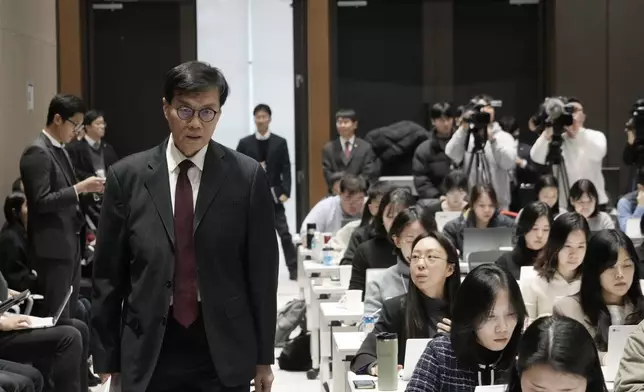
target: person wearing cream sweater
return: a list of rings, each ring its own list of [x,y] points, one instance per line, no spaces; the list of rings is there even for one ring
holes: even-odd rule
[[[555,305],[554,312],[574,319],[583,324],[594,339],[598,349],[602,365],[609,365],[605,362],[608,340],[608,330],[611,325],[635,325],[640,323],[644,317],[644,299],[638,278],[639,268],[637,254],[631,241],[623,232],[616,230],[602,230],[594,235],[589,242],[587,251],[583,266],[583,275],[581,281],[581,289],[578,295],[561,299]]]
[[[581,267],[584,259],[589,233],[588,225],[584,217],[577,213],[570,212],[562,214],[555,219],[552,225],[548,241],[535,263],[536,276],[521,281],[521,288],[530,322],[538,317],[552,314],[553,308],[556,301],[561,298],[577,294],[581,286]]]

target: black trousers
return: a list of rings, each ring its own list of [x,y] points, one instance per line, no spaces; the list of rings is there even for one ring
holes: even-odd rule
[[[87,382],[81,383],[81,375],[87,377],[86,364],[83,373],[79,373],[81,369],[80,364],[83,348],[81,333],[77,328],[67,325],[62,325],[51,328],[18,331],[0,332],[0,358],[18,363],[30,363],[41,372],[45,380],[51,378],[54,385],[53,392],[87,392]]]
[[[171,308],[161,351],[151,381],[146,391],[151,392],[248,392],[250,389],[249,385],[234,387],[226,387],[220,382],[213,363],[208,344],[202,314],[189,328],[185,328],[173,318]]]
[[[37,288],[36,293],[44,295],[44,299],[35,309],[36,316],[47,317],[54,316],[61,305],[64,301],[65,297],[71,286],[73,286],[73,292],[60,318],[70,319],[76,313],[76,309],[79,296],[81,273],[80,254],[80,242],[75,253],[70,259],[56,259],[36,258],[34,261],[34,266],[38,274]]]
[[[281,204],[275,204],[275,228],[280,238],[287,268],[292,273],[296,273],[297,269],[297,257],[296,250],[293,244],[285,213],[285,207]]]
[[[43,388],[43,378],[40,372],[31,366],[14,362],[4,360],[0,360],[0,389],[7,392],[40,392]]]

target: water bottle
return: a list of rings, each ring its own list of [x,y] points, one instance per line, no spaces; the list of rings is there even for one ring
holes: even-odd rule
[[[397,368],[398,362],[398,338],[396,333],[387,333],[383,332],[378,334],[376,337],[377,341],[376,346],[378,370],[378,391],[398,391],[398,372]]]
[[[365,333],[365,336],[373,331],[375,325],[376,317],[372,315],[364,315],[362,319],[361,327],[361,331]]]
[[[329,247],[330,246],[325,246],[322,251],[322,261],[323,265],[328,266],[329,266],[333,265],[333,261],[334,255],[333,248]]]
[[[306,248],[308,249],[312,249],[313,247],[314,238],[317,227],[316,223],[307,223],[306,230]]]

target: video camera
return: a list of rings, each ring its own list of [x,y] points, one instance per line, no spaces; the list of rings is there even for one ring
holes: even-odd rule
[[[483,149],[488,138],[488,127],[492,120],[490,112],[483,111],[483,108],[491,106],[491,103],[484,99],[476,99],[476,98],[471,101],[469,107],[465,110],[464,120],[469,126],[469,134],[473,135],[474,145],[473,152],[479,151]],[[469,140],[469,136],[466,140],[466,149],[467,151]]]
[[[635,140],[640,142],[644,142],[644,99],[638,99],[633,105],[631,111],[631,118],[627,121],[626,126],[627,130],[634,132],[635,136]]]
[[[563,140],[562,136],[565,131],[565,127],[573,125],[574,120],[573,116],[574,108],[571,104],[566,104],[567,99],[563,97],[557,97],[553,98],[547,98],[542,106],[546,116],[543,126],[543,130],[551,126],[553,131],[548,154],[546,161],[551,164],[560,164],[562,159],[561,148]]]

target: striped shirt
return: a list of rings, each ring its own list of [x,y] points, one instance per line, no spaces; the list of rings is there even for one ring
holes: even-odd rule
[[[430,341],[420,359],[406,388],[406,392],[473,392],[478,385],[503,384],[505,380],[504,376],[506,372],[500,371],[496,374],[495,369],[488,366],[483,366],[477,371],[460,364],[456,357],[451,344],[450,337],[443,335]]]

